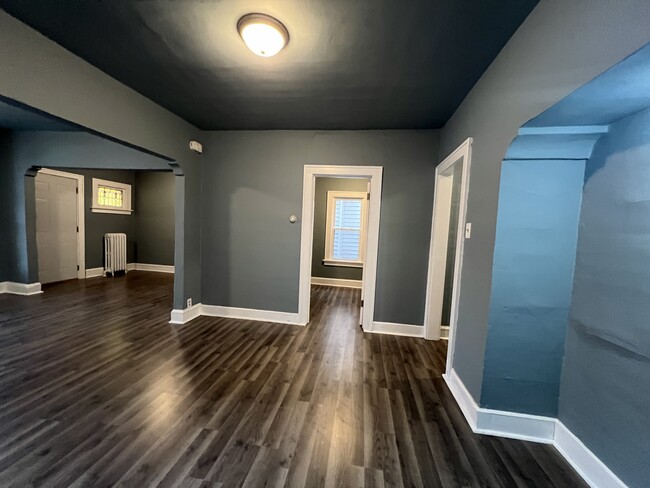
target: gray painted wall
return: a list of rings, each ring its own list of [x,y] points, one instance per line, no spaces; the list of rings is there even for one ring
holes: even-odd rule
[[[188,141],[199,138],[201,134],[195,127],[136,92],[122,84],[4,12],[0,10],[0,66],[4,67],[0,81],[0,95],[72,122],[113,140],[165,156],[182,176],[177,177],[175,188],[176,228],[174,298],[174,308],[185,308],[185,298],[193,298],[194,302],[201,301],[200,225],[202,208],[200,195],[201,183],[201,157],[189,151]],[[24,243],[19,245],[18,253],[26,252]],[[27,270],[23,271],[17,278],[26,276]]]
[[[327,193],[330,191],[345,191],[366,192],[368,180],[364,179],[342,178],[328,178],[320,177],[316,179],[314,213],[313,245],[312,252],[312,277],[319,277],[341,279],[361,280],[363,272],[362,268],[356,268],[340,266],[324,266],[323,261],[325,254],[325,250],[327,206]]]
[[[485,408],[556,417],[561,368],[571,300],[580,210],[585,164],[585,160],[525,160],[521,161],[503,161],[492,282],[492,288],[481,398],[481,406]]]
[[[508,147],[521,125],[649,41],[650,11],[647,0],[633,0],[613,3],[609,0],[540,2],[477,83],[442,131],[440,161],[468,137],[474,138],[467,220],[472,223],[472,238],[465,243],[464,260],[454,367],[477,402],[480,397],[486,340],[501,163]]]
[[[7,233],[10,237],[11,247],[9,251],[10,281],[29,283],[38,281],[33,193],[34,189],[34,177],[25,176],[32,167],[71,168],[90,168],[145,169],[154,170],[169,169],[165,160],[84,132],[62,132],[16,131],[12,137],[11,155],[12,159],[11,184],[15,190],[12,201],[13,219]]]
[[[85,243],[85,264],[86,268],[104,267],[104,247],[103,242],[105,233],[112,232],[122,232],[127,234],[127,263],[135,262],[136,256],[136,214],[125,215],[98,213],[92,212],[92,178],[98,178],[132,185],[132,193],[136,192],[135,186],[135,172],[120,170],[89,170],[69,168],[65,168],[61,170],[84,175]]]
[[[134,203],[136,223],[135,235],[136,241],[136,258],[138,263],[169,265],[174,265],[174,218],[175,214],[174,203],[174,194],[175,176],[170,172],[150,172],[136,171],[135,176],[135,199]]]
[[[204,154],[203,191],[204,204],[202,225],[203,303],[217,305],[294,312],[298,309],[300,226],[289,224],[288,217],[292,214],[301,215],[302,181],[305,164],[356,165],[379,165],[384,167],[376,297],[375,320],[420,325],[423,320],[433,198],[434,164],[438,147],[438,131],[278,131],[232,132],[204,132],[206,150]]]
[[[569,330],[567,336],[560,394],[559,419],[574,433],[629,486],[646,486],[650,475],[650,465],[642,460],[650,460],[650,424],[648,417],[650,404],[650,260],[650,108],[612,124],[609,132],[597,142],[587,168],[582,207]]]
[[[103,239],[106,232],[122,232],[127,234],[127,262],[151,264],[173,265],[174,251],[174,194],[175,176],[169,171],[165,172],[100,169],[58,168],[59,169],[84,176],[85,194],[84,198],[85,218],[85,262],[86,268],[104,267],[104,250]],[[132,185],[132,205],[134,212],[130,215],[109,214],[92,212],[92,178],[98,178]]]

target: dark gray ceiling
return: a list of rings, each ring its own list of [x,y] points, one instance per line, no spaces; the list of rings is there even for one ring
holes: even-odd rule
[[[0,98],[0,128],[4,129],[19,130],[36,130],[59,131],[65,131],[80,130],[78,127],[45,114],[39,113],[29,109],[14,105]]]
[[[202,129],[341,129],[440,128],[449,117],[538,0],[160,0],[136,1],[60,0],[0,0],[0,7],[94,65]],[[279,18],[287,27],[292,38],[287,48],[274,58],[259,58],[248,51],[236,32],[236,22],[242,14],[259,11]]]

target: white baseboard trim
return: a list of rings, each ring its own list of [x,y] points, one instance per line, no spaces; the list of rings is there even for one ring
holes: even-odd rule
[[[554,441],[554,446],[591,487],[606,488],[627,488],[625,484],[559,420],[557,420]]]
[[[168,273],[172,274],[176,271],[173,265],[159,265],[155,264],[135,263],[127,263],[127,271],[132,271],[136,270],[141,271],[157,272]],[[90,278],[104,276],[104,267],[94,268],[86,269],[85,278]]]
[[[181,325],[186,323],[201,315],[202,304],[199,303],[185,309],[175,309],[171,311],[170,324]]]
[[[91,278],[104,276],[104,269],[103,267],[99,267],[97,268],[92,268],[88,269],[88,267],[85,271],[85,277],[86,279]]]
[[[364,332],[402,336],[415,337],[424,337],[424,327],[415,325],[375,321],[372,324],[372,330],[364,330]]]
[[[598,488],[626,488],[625,484],[608,468],[572,433],[556,418],[522,414],[513,412],[492,410],[479,407],[453,368],[451,373],[443,376],[452,394],[456,400],[468,423],[475,433],[552,444],[558,451],[591,487]]]
[[[160,265],[156,264],[134,263],[134,269],[140,271],[160,272],[173,274],[175,271],[174,265]]]
[[[441,326],[440,329],[440,339],[447,340],[449,339],[449,330],[450,330],[449,326]]]
[[[297,313],[292,313],[240,308],[200,304],[196,304],[191,307],[183,310],[176,309],[172,310],[170,323],[175,324],[184,324],[199,316],[223,317],[228,318],[285,324],[296,325],[307,325],[299,323]]]
[[[345,287],[361,289],[362,287],[362,280],[341,279],[320,277],[311,277],[311,285],[319,285],[339,287]]]
[[[307,325],[299,323],[298,313],[293,313],[252,309],[210,305],[202,305],[201,310],[201,315],[249,320],[296,325]]]
[[[0,285],[0,293],[5,293],[19,295],[26,295],[24,296],[34,295],[42,293],[41,286],[39,282],[28,284],[13,282],[2,282]]]

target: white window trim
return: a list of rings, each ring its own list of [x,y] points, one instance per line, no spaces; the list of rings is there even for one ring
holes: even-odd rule
[[[362,268],[364,263],[364,251],[366,247],[367,233],[367,221],[368,193],[364,192],[340,191],[327,191],[327,198],[326,236],[325,249],[325,255],[322,263],[327,266],[337,266]],[[335,201],[341,199],[348,199],[361,200],[362,204],[361,209],[361,225],[359,251],[359,260],[347,260],[335,259],[333,255],[334,215]]]
[[[130,184],[123,183],[95,178],[92,179],[93,193],[92,204],[91,209],[93,213],[125,214],[129,215],[133,212],[131,204],[132,199],[131,197],[132,189]],[[100,205],[97,203],[98,197],[98,190],[99,186],[104,186],[121,190],[123,191],[123,208],[118,208]]]

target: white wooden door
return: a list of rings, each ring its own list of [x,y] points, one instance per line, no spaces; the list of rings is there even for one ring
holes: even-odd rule
[[[35,182],[36,208],[36,238],[38,257],[39,281],[43,283],[49,283],[77,278],[77,180],[53,175],[38,173]]]

